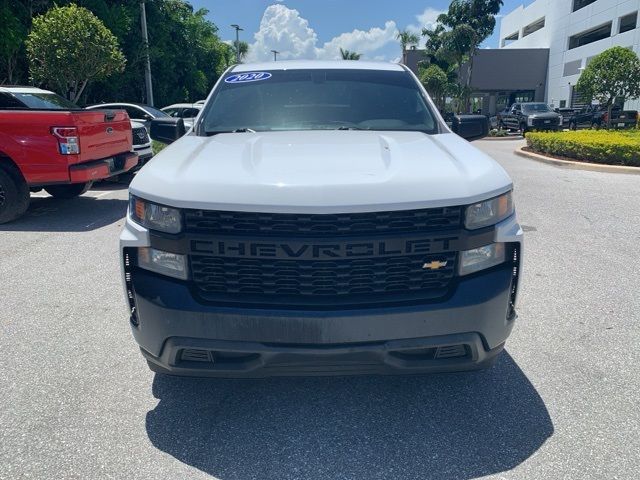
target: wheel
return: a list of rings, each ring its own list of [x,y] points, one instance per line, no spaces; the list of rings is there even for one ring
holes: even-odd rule
[[[570,122],[569,127],[569,129],[574,131],[577,130],[577,126],[576,122]]]
[[[502,121],[499,121],[498,124],[498,129],[501,130],[505,130],[506,128],[506,127]]]
[[[600,124],[596,122],[593,122],[591,126],[591,129],[598,130],[600,129]]]
[[[22,178],[6,169],[0,167],[0,224],[6,223],[16,219],[25,213],[28,208],[30,199],[29,189],[27,184]]]
[[[527,133],[529,132],[528,127],[527,128],[526,124],[522,124],[520,128],[523,136]]]
[[[93,182],[87,182],[85,183],[74,184],[64,185],[51,185],[44,188],[46,192],[55,198],[62,199],[69,199],[74,198],[83,194],[91,188]]]

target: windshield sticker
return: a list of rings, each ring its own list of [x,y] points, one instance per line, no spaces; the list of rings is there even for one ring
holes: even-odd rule
[[[235,74],[225,78],[225,83],[232,83],[230,84],[239,83],[253,82],[257,81],[266,80],[272,77],[272,74],[268,72],[246,72],[248,73]]]

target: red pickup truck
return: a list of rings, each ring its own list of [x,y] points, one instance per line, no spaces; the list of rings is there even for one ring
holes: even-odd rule
[[[132,133],[130,121],[125,111],[117,110],[84,110],[52,92],[31,87],[0,87],[0,224],[14,220],[28,210],[30,191],[37,191],[43,188],[55,198],[73,198],[86,192],[94,181],[116,176],[133,168],[138,162],[137,154],[132,151]]]

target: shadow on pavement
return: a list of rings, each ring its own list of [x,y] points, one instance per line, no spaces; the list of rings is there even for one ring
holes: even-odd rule
[[[0,226],[0,231],[33,232],[39,231],[46,232],[81,232],[94,230],[113,223],[125,217],[128,204],[127,200],[107,198],[96,198],[88,196],[82,196],[67,200],[56,199],[52,197],[32,197],[29,208],[25,215],[14,221]]]
[[[480,372],[423,376],[375,377],[279,378],[263,380],[208,380],[155,375],[152,392],[160,401],[154,410],[147,412],[146,423],[148,436],[156,447],[177,459],[223,480],[256,478],[267,479],[299,478],[469,479],[509,470],[526,460],[554,433],[553,425],[542,398],[506,351],[492,369]]]

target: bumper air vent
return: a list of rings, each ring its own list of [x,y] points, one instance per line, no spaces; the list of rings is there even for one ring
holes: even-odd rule
[[[184,349],[181,353],[181,357],[180,357],[182,361],[197,362],[212,362],[213,360],[208,350],[200,349]]]

